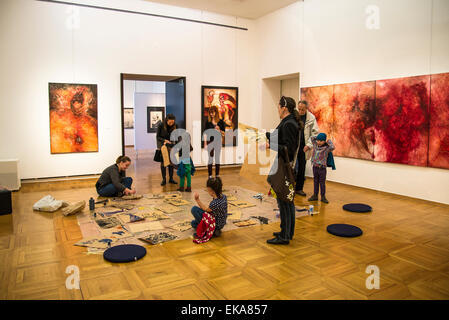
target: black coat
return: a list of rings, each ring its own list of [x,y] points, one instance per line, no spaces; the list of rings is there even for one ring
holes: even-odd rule
[[[156,138],[157,142],[157,149],[160,149],[163,145],[165,140],[169,140],[170,142],[170,135],[173,130],[176,129],[176,125],[175,123],[172,127],[166,128],[165,127],[163,121],[159,126],[157,130]]]
[[[283,159],[289,162],[293,161],[296,151],[298,147],[299,139],[300,127],[293,114],[290,114],[282,120],[276,129],[278,129],[271,134],[267,132],[267,137],[270,143],[270,149],[277,150],[281,157],[284,153],[278,151],[282,148],[286,148],[288,152],[289,159]],[[273,140],[277,135],[277,145]]]

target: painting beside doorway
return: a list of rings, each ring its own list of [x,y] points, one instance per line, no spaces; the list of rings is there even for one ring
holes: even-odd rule
[[[205,126],[208,120],[209,110],[210,107],[214,106],[218,109],[220,118],[225,122],[225,132],[224,145],[229,146],[237,146],[237,137],[233,135],[234,130],[238,129],[238,87],[203,86],[202,87],[202,132],[205,132]],[[231,143],[225,143],[229,141]]]

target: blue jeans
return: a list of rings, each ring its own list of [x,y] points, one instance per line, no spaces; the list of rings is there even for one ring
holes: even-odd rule
[[[280,222],[281,231],[280,238],[286,240],[290,240],[293,238],[295,226],[295,221],[296,217],[295,212],[296,211],[295,206],[293,202],[285,202],[277,199],[278,206],[280,211],[280,216],[281,224]]]
[[[101,188],[97,187],[97,191],[100,196],[107,197],[111,197],[116,196],[118,195],[118,191],[115,186],[111,183]],[[126,177],[122,179],[121,178],[121,182],[126,188],[131,189],[131,187],[133,180],[131,177]]]
[[[205,210],[203,210],[197,206],[193,206],[191,210],[191,212],[194,218],[191,222],[192,227],[196,230],[200,222],[201,222],[204,211]]]

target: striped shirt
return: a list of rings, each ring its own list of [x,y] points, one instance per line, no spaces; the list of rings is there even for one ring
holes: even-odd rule
[[[312,155],[311,160],[313,166],[326,167],[327,167],[327,158],[329,153],[335,149],[334,145],[331,140],[328,140],[328,142],[321,146],[318,146],[317,142],[316,141],[316,137],[312,137],[309,139],[311,139],[313,146],[313,151]]]
[[[228,209],[227,199],[226,195],[222,195],[222,197],[220,198],[216,198],[211,201],[209,205],[209,207],[212,211],[213,216],[215,217],[216,223],[216,228],[218,229],[222,229],[226,223],[227,215],[227,207]]]

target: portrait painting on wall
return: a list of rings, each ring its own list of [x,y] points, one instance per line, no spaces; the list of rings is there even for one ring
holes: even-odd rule
[[[220,121],[223,120],[225,128],[225,131],[223,139],[223,146],[237,146],[237,130],[234,135],[234,130],[238,129],[238,87],[202,86],[202,132],[204,132],[209,118],[209,111],[211,107],[216,107]],[[203,147],[204,143],[200,143]]]
[[[90,152],[98,152],[98,133],[97,110],[97,85],[93,84],[78,84],[56,83],[49,83],[49,105],[50,127],[50,146],[52,154]]]
[[[152,107],[148,106],[147,109],[147,133],[151,133],[156,132],[160,124],[164,121],[165,117],[165,107]]]
[[[124,129],[134,129],[134,108],[124,108]]]

